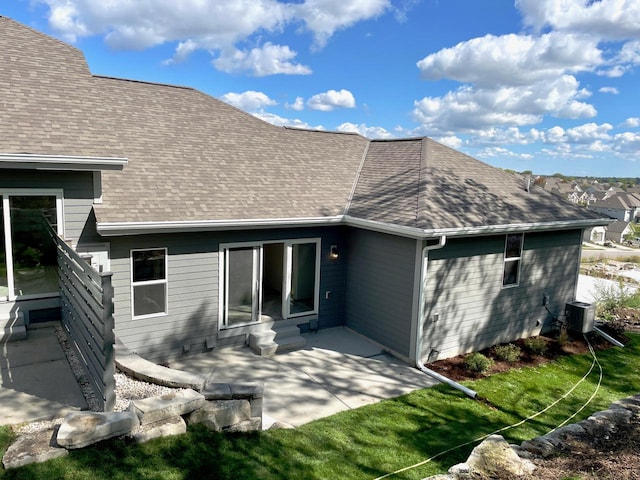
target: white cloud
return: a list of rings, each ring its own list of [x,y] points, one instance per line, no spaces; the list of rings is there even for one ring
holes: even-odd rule
[[[488,147],[479,152],[477,156],[481,158],[514,158],[518,159],[529,160],[533,159],[533,155],[526,153],[518,153],[502,147]]]
[[[637,159],[638,151],[640,151],[640,133],[626,132],[619,134],[615,135],[613,144],[615,152],[620,154],[627,155],[631,155],[633,159]]]
[[[598,140],[611,140],[609,133],[613,128],[613,126],[607,123],[601,124],[600,125],[593,123],[589,123],[565,130],[568,143],[589,143]]]
[[[438,142],[455,149],[459,149],[463,144],[462,139],[454,135],[450,135],[448,136],[442,136],[433,138]]]
[[[619,94],[619,90],[617,88],[613,87],[601,87],[598,91],[602,93],[608,93],[612,94],[617,95]]]
[[[578,0],[516,0],[516,7],[521,11],[525,23],[539,30],[548,27],[558,31],[595,35],[603,39],[614,40],[635,39],[640,38],[640,3],[636,0],[608,0],[604,1]]]
[[[497,126],[521,126],[539,123],[545,114],[563,118],[588,118],[597,115],[594,106],[576,100],[580,94],[577,80],[572,76],[566,75],[556,79],[520,86],[477,89],[470,86],[464,86],[441,97],[427,97],[415,102],[413,114],[416,121],[430,127],[439,129],[444,132],[461,131],[475,131]]]
[[[306,0],[302,3],[296,4],[292,3],[288,5],[294,17],[303,21],[307,29],[313,33],[316,47],[323,47],[331,36],[337,31],[351,26],[358,22],[376,17],[382,14],[392,6],[389,0]]]
[[[179,42],[178,46],[176,48],[174,56],[170,59],[165,60],[162,64],[169,65],[176,63],[180,63],[186,60],[191,53],[198,49],[198,44],[191,39],[188,39],[183,42]]]
[[[630,117],[625,120],[625,121],[623,125],[627,127],[633,128],[637,128],[640,127],[640,117]]]
[[[302,111],[304,108],[304,99],[301,97],[296,97],[295,101],[291,104],[287,103],[285,104],[285,108],[297,111]]]
[[[257,76],[277,73],[304,74],[311,73],[308,68],[291,62],[289,46],[260,46],[247,52],[238,44],[249,41],[254,44],[271,34],[277,34],[301,24],[313,34],[315,47],[322,47],[336,31],[383,14],[392,8],[389,0],[306,0],[302,3],[294,2],[287,3],[276,0],[237,0],[215,1],[189,0],[174,1],[104,0],[33,0],[48,6],[49,25],[67,40],[74,42],[81,37],[101,35],[112,48],[127,49],[143,49],[167,43],[177,42],[174,56],[163,63],[168,64],[184,61],[195,49],[207,50],[218,56],[213,65],[228,72],[253,71]],[[253,60],[260,62],[254,70],[248,63]],[[234,65],[234,60],[241,64]]]
[[[311,73],[311,69],[306,66],[290,62],[296,56],[296,52],[292,51],[288,46],[274,45],[268,42],[261,47],[254,48],[249,51],[243,51],[235,49],[222,51],[220,56],[213,61],[213,63],[217,69],[228,73],[249,72],[258,77],[277,74],[292,74],[305,75]]]
[[[226,102],[243,110],[250,112],[254,112],[269,106],[273,106],[278,103],[267,96],[267,95],[261,92],[253,91],[246,91],[242,93],[229,92],[223,95],[221,99]]]
[[[256,112],[252,115],[274,125],[279,126],[288,126],[298,128],[316,130],[326,130],[322,125],[312,126],[306,122],[299,119],[289,119],[282,117],[275,114],[264,112]]]
[[[329,111],[333,110],[337,107],[346,108],[354,108],[356,104],[355,99],[352,93],[345,89],[339,90],[341,91],[332,90],[312,96],[307,102],[307,104],[311,109],[323,111]]]
[[[382,127],[371,127],[364,124],[356,124],[345,122],[337,127],[337,131],[353,133],[357,133],[365,137],[372,139],[386,139],[393,138],[393,135],[388,131]]]
[[[501,36],[488,35],[481,38],[475,38],[429,55],[417,63],[423,78],[430,80],[437,80],[445,78],[484,87],[499,85],[519,86],[554,78],[570,73],[593,70],[603,62],[597,42],[587,36],[561,35],[554,32],[537,37],[512,34]]]

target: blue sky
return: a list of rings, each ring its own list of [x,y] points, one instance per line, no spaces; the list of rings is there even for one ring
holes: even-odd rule
[[[283,1],[271,0],[4,0],[0,13],[71,43],[83,51],[93,74],[192,86],[275,124],[356,132],[371,138],[394,138],[426,135],[498,167],[545,174],[640,177],[640,0],[298,0]]]

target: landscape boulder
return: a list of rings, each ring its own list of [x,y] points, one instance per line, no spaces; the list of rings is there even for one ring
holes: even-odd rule
[[[100,441],[126,434],[139,425],[138,418],[134,412],[126,411],[128,412],[110,412],[106,413],[94,412],[73,412],[67,415],[63,421],[57,433],[56,440],[59,445],[68,449],[73,449],[82,448]]]
[[[203,406],[206,401],[203,395],[191,389],[173,391],[169,393],[139,400],[135,400],[130,403],[129,409],[137,415],[142,425],[158,422],[173,417],[187,414]]]
[[[35,433],[30,433],[21,435],[9,446],[4,455],[2,461],[5,469],[16,468],[32,463],[38,463],[68,455],[68,450],[59,446],[56,441],[56,429],[50,429]]]

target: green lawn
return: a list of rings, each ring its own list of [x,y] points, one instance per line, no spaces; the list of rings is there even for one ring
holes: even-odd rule
[[[0,473],[0,479],[184,479],[207,478],[252,479],[371,479],[423,461],[445,450],[470,441],[514,423],[541,410],[567,392],[591,368],[592,358],[587,354],[565,358],[537,368],[517,370],[465,384],[475,390],[491,404],[470,400],[458,391],[442,385],[316,421],[294,430],[282,430],[248,434],[215,434],[200,428],[190,428],[188,434],[137,445],[120,440],[108,441],[93,447],[73,452],[65,458]],[[640,335],[630,335],[632,340],[624,349],[612,348],[597,353],[604,372],[602,384],[595,398],[572,422],[577,421],[598,410],[605,409],[611,401],[640,392]],[[548,411],[521,426],[501,432],[509,441],[519,442],[547,432],[579,409],[595,390],[599,377],[598,367],[570,395]],[[431,474],[443,472],[451,465],[464,460],[474,444],[468,444],[421,466],[390,477],[394,479],[419,479]],[[8,428],[0,429],[0,448],[3,452],[9,441]]]

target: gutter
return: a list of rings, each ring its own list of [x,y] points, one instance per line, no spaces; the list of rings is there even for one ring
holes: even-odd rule
[[[415,354],[415,364],[417,369],[441,382],[461,391],[474,400],[477,396],[477,392],[466,387],[457,382],[434,371],[426,367],[421,360],[422,342],[422,338],[421,334],[425,320],[422,306],[424,302],[424,286],[421,285],[420,290],[416,337]],[[425,246],[422,250],[422,259],[420,281],[426,276],[428,263],[428,251],[433,250],[440,249],[444,247],[446,243],[446,235],[441,235],[437,244],[429,245]]]
[[[419,240],[436,238],[444,236],[449,237],[456,237],[472,235],[502,234],[532,231],[542,231],[577,228],[587,228],[592,226],[607,225],[613,221],[609,218],[563,221],[526,223],[438,229],[423,229],[358,218],[347,215],[337,215],[326,217],[314,217],[259,219],[208,220],[194,221],[127,222],[97,222],[97,232],[103,236],[113,236],[139,234],[182,232],[197,230],[236,230],[253,228],[258,229],[315,226],[338,225],[345,225]]]
[[[18,168],[23,169],[56,170],[93,171],[110,170],[122,170],[128,163],[128,159],[123,157],[106,157],[84,156],[49,155],[21,153],[19,154],[14,154],[0,153],[0,168]]]

